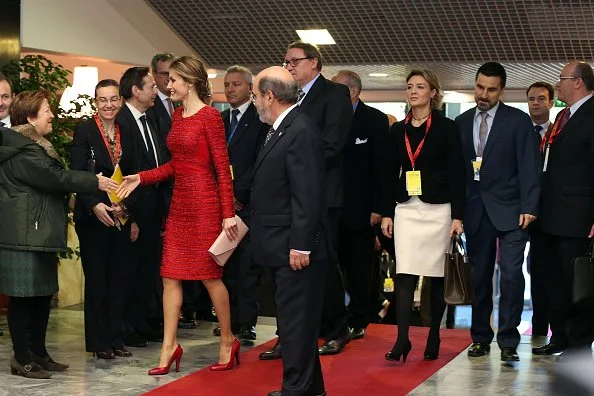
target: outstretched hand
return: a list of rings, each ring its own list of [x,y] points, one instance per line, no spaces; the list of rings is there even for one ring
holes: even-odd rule
[[[102,175],[102,173],[100,173],[96,175],[96,176],[98,180],[98,189],[105,192],[111,192],[117,189],[118,187],[118,183],[113,180]]]
[[[117,188],[116,193],[119,198],[126,198],[139,186],[140,182],[140,178],[138,174],[132,174],[134,175],[125,176],[123,181],[121,185]]]

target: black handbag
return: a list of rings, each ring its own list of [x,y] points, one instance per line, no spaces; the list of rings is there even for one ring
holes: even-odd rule
[[[450,305],[471,305],[474,299],[474,290],[472,281],[470,264],[461,240],[459,236],[455,234],[452,238],[451,250],[445,253],[444,286],[444,298],[446,303]]]
[[[574,304],[581,305],[594,305],[594,241],[591,241],[586,252],[581,256],[575,257],[572,262],[572,300]]]

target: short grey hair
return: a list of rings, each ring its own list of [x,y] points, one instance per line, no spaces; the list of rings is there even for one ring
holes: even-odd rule
[[[354,88],[358,94],[361,92],[362,88],[362,84],[360,76],[355,72],[350,70],[341,70],[336,73],[334,77],[345,77],[346,79],[346,85],[350,88]]]
[[[176,58],[175,57],[172,53],[166,52],[162,52],[164,53],[158,53],[152,58],[151,62],[151,66],[152,72],[156,72],[158,67],[158,62],[168,61],[172,61]]]
[[[252,84],[253,76],[250,70],[247,68],[243,66],[237,65],[233,65],[226,70],[226,74],[233,73],[237,73],[242,74],[244,79],[247,83],[251,85]]]
[[[278,99],[279,103],[294,105],[298,101],[298,86],[296,80],[284,81],[278,78],[270,77],[262,77],[259,82],[258,88],[260,92],[264,93],[267,91],[271,91],[274,96]]]

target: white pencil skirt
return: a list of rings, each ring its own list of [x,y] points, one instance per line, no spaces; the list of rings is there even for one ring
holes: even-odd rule
[[[414,195],[406,202],[398,203],[395,210],[394,225],[394,237],[396,261],[396,273],[402,273],[434,277],[444,277],[444,270],[445,252],[449,249],[450,239],[448,234],[452,223],[450,203],[442,204],[430,204],[422,201]]]

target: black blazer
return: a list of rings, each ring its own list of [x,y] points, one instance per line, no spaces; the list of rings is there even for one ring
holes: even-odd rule
[[[349,91],[345,85],[332,82],[320,75],[300,104],[301,109],[313,120],[318,127],[323,146],[324,157],[326,164],[326,183],[325,194],[328,207],[342,207],[344,203],[344,184],[342,166],[343,149],[347,139],[351,125],[353,111]]]
[[[155,105],[147,110],[147,117],[151,118],[157,125],[157,134],[161,148],[161,153],[163,156],[163,163],[168,161],[172,158],[166,144],[166,140],[170,131],[172,123],[172,119],[159,96],[155,97]]]
[[[71,166],[72,170],[87,171],[97,173],[101,172],[106,177],[111,177],[114,171],[114,167],[108,150],[103,139],[101,132],[96,124],[93,118],[77,125],[74,132],[73,143],[71,149]],[[74,212],[74,219],[77,223],[96,219],[91,209],[101,202],[108,206],[112,205],[106,192],[97,190],[95,193],[82,193],[77,194]],[[123,174],[127,175],[135,172],[134,156],[135,154],[134,142],[132,141],[120,131],[121,156],[119,164]],[[91,169],[93,158],[94,156],[95,170]],[[130,213],[131,217],[135,217],[133,213]]]
[[[252,186],[253,168],[259,150],[263,144],[268,130],[270,126],[260,121],[257,111],[254,105],[250,104],[245,112],[239,121],[231,141],[229,143],[228,138],[231,132],[229,128],[230,120],[230,109],[225,110],[221,114],[225,127],[229,159],[233,169],[233,174],[234,178],[233,182],[235,198],[244,205],[249,202],[250,192]]]
[[[137,222],[141,231],[143,227],[160,227],[162,217],[165,213],[165,204],[168,187],[166,183],[162,183],[146,186],[139,186],[127,202],[128,208],[136,213]],[[134,154],[135,173],[145,170],[149,170],[154,168],[153,161],[151,161],[141,134],[142,133],[134,117],[126,104],[123,104],[116,118],[117,122],[119,123],[122,135],[131,140],[135,149]],[[147,122],[152,135],[160,165],[164,164],[164,155],[160,141],[157,123],[152,117],[152,114],[147,112]]]
[[[464,211],[466,174],[460,136],[455,122],[442,115],[437,111],[432,110],[432,125],[426,137],[424,145],[415,163],[415,170],[421,171],[422,195],[418,197],[424,202],[434,204],[451,203],[452,218],[462,220]],[[400,121],[391,127],[388,140],[387,151],[383,156],[382,177],[382,217],[393,217],[395,202],[405,202],[410,199],[406,187],[406,172],[413,169],[406,148],[404,136],[405,130],[404,121]],[[416,140],[409,134],[413,154],[421,140],[422,135]],[[420,127],[423,134],[425,130],[426,122]],[[403,171],[398,177],[401,166]],[[405,126],[408,134],[409,126]]]
[[[594,214],[594,99],[590,98],[572,115],[550,148],[548,162],[547,171],[542,173],[541,216],[541,229],[547,233],[564,237],[577,238],[586,238],[593,224]]]
[[[260,265],[279,267],[289,265],[289,249],[311,251],[310,257],[312,261],[327,259],[329,255],[329,247],[326,241],[328,222],[324,199],[324,163],[322,145],[317,135],[316,125],[296,107],[287,115],[266,145],[260,150],[254,168],[253,189],[251,195],[251,235],[253,258]]]
[[[380,213],[379,190],[379,179],[377,170],[374,165],[376,153],[379,151],[377,146],[379,136],[387,135],[389,127],[387,115],[382,112],[360,101],[353,115],[352,124],[343,153],[344,195],[344,205],[341,218],[342,224],[350,229],[369,228],[370,213]]]

